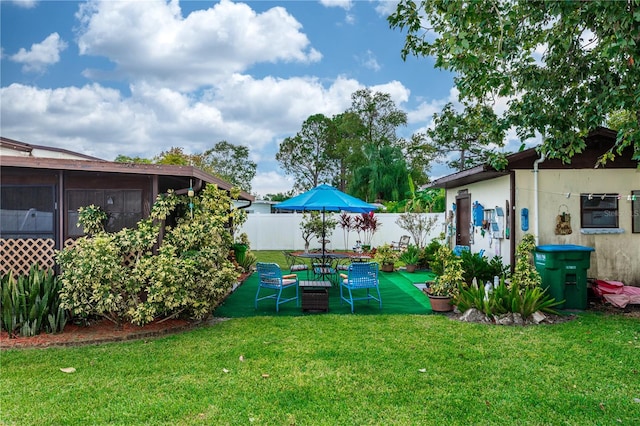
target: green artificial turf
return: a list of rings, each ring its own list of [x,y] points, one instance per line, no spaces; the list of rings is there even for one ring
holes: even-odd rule
[[[376,301],[356,301],[354,313],[363,315],[396,314],[427,314],[432,313],[428,297],[413,284],[422,283],[434,277],[433,273],[420,271],[413,274],[397,272],[387,273],[383,272],[379,273],[380,290],[382,302],[382,311]],[[237,288],[214,312],[214,316],[232,318],[262,315],[276,315],[275,300],[268,300],[260,301],[256,310],[254,303],[258,282],[257,273],[254,273]],[[335,285],[329,291],[329,312],[340,314],[351,314],[351,307],[345,302],[341,303],[339,286]],[[293,301],[281,305],[277,315],[285,316],[316,315],[316,313],[303,313],[300,305]],[[283,291],[283,297],[289,297],[295,295],[295,291],[292,287]],[[300,280],[306,280],[308,275],[305,271],[298,274]],[[262,289],[261,296],[274,291]]]

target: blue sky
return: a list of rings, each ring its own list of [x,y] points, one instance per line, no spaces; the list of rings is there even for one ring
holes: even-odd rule
[[[394,9],[395,1],[217,1],[19,1],[0,1],[2,47],[0,109],[2,136],[33,144],[55,146],[111,160],[120,154],[150,158],[172,147],[181,147],[188,153],[202,152],[222,140],[247,146],[258,168],[251,192],[259,195],[288,191],[293,183],[279,168],[274,156],[281,140],[296,133],[307,116],[320,113],[331,116],[349,109],[351,93],[363,88],[389,93],[399,108],[407,112],[410,124],[398,132],[404,138],[431,125],[432,115],[450,101],[458,101],[451,74],[433,68],[433,58],[409,58],[405,63],[400,56],[405,34],[389,28],[386,18]],[[433,167],[434,178],[447,172],[443,167]]]

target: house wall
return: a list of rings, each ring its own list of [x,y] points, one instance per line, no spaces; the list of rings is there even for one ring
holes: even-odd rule
[[[538,235],[540,245],[555,244],[573,244],[592,247],[596,250],[591,255],[591,267],[586,275],[591,278],[621,281],[628,285],[640,285],[640,233],[632,233],[632,213],[631,202],[626,199],[632,190],[640,190],[640,169],[540,169],[538,173],[539,213],[539,230],[536,230],[534,176],[532,170],[516,170],[516,225],[515,234],[518,242],[526,232],[521,230],[520,210],[524,207],[529,209],[529,234]],[[580,193],[585,194],[593,193],[620,194],[619,207],[619,228],[622,233],[612,233],[588,234],[580,229]],[[571,216],[572,233],[568,235],[555,235],[556,218],[561,210],[566,210]]]
[[[470,195],[472,208],[476,201],[486,209],[495,209],[496,206],[501,207],[505,215],[504,217],[506,221],[506,201],[510,201],[509,176],[503,176],[494,179],[478,182],[455,188],[448,189],[446,193],[447,200],[448,212],[452,212],[452,206],[455,202],[457,194],[463,190],[467,190]],[[509,239],[505,238],[498,239],[493,237],[493,233],[489,230],[485,230],[480,226],[472,226],[472,241],[470,245],[471,250],[474,254],[484,249],[484,254],[489,258],[496,256],[501,256],[503,263],[510,264],[511,258],[509,247]],[[452,248],[455,244],[455,237],[452,235],[449,241]],[[473,215],[471,211],[470,215],[473,223]],[[502,236],[504,236],[504,223],[502,229],[503,229]],[[455,225],[455,219],[451,222]]]

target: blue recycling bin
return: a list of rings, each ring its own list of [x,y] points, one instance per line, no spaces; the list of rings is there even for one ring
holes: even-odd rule
[[[573,245],[543,245],[536,247],[534,253],[536,269],[541,276],[543,288],[547,288],[549,295],[559,301],[565,300],[563,304],[558,305],[558,309],[573,309],[584,310],[587,306],[587,271],[590,267],[590,255],[595,249],[587,246]]]

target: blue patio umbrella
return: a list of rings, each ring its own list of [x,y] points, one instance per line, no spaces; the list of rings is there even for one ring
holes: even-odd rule
[[[323,214],[323,233],[322,252],[323,258],[325,253],[324,216],[324,211],[345,211],[357,213],[368,213],[377,209],[377,207],[341,191],[336,188],[326,184],[321,185],[290,199],[275,205],[274,208],[279,210],[302,211],[321,211]]]

